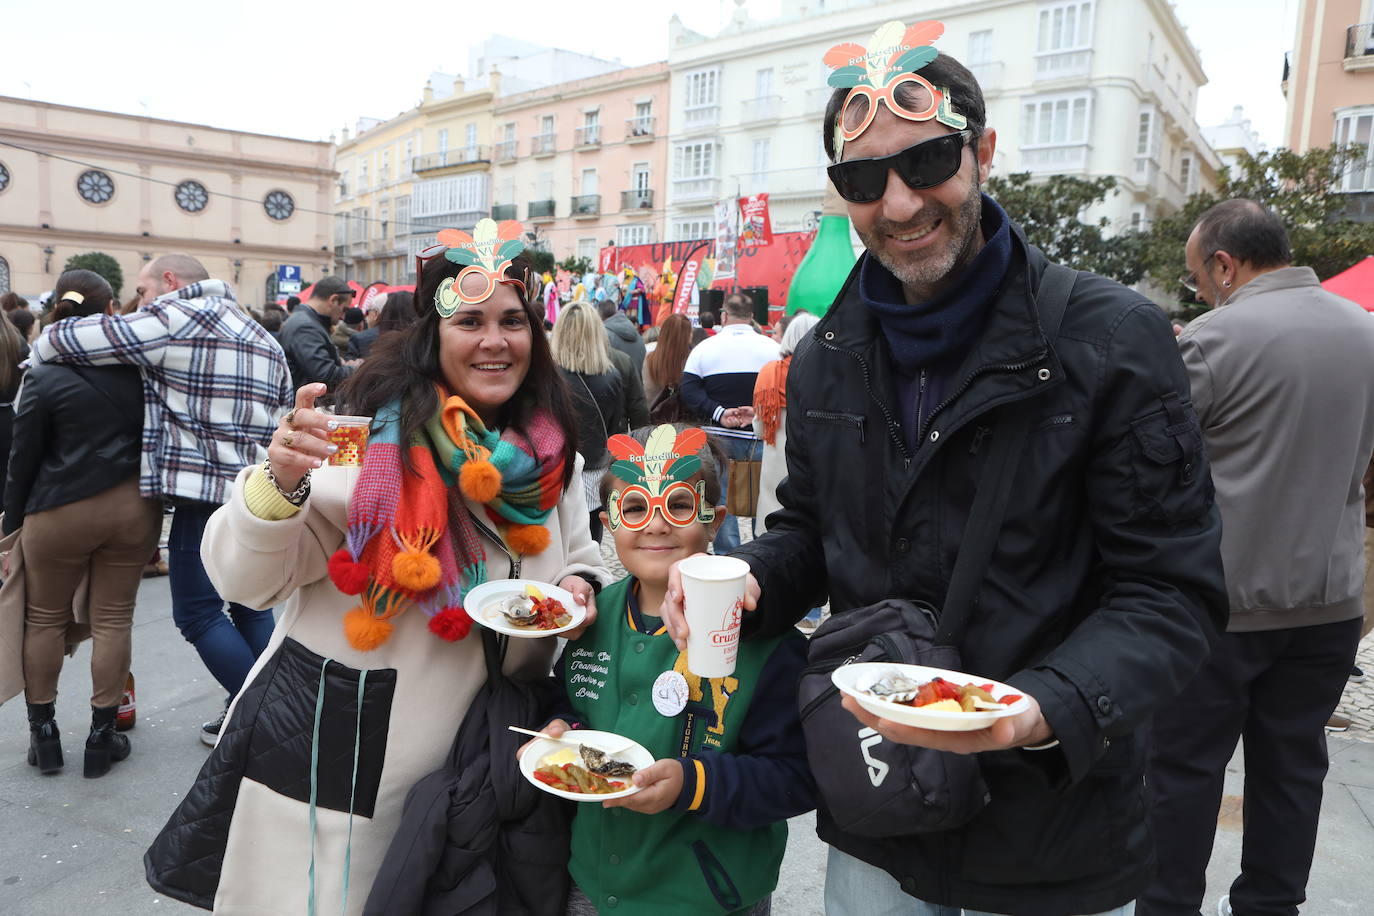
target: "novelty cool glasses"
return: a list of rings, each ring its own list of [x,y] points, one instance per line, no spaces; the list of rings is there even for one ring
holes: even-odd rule
[[[650,524],[654,511],[658,511],[668,523],[676,527],[688,527],[698,522],[710,522],[714,517],[714,509],[703,512],[704,495],[687,482],[679,481],[669,485],[661,495],[653,495],[644,486],[630,485],[611,493],[608,503],[608,516],[612,530],[622,526],[632,531],[642,530]]]
[[[482,294],[476,298],[476,302],[484,299],[494,291],[497,282],[519,287],[522,301],[526,299],[528,294],[528,286],[525,280],[514,277],[502,277],[499,281],[488,275],[486,279],[486,286]],[[417,291],[421,280],[423,266],[426,262],[444,254],[450,246],[443,244],[439,244],[428,247],[415,255],[416,270],[416,279]],[[464,275],[474,269],[465,267],[458,275],[456,283],[460,283]]]
[[[895,170],[899,177],[913,190],[933,188],[952,177],[960,168],[963,148],[973,134],[971,130],[965,129],[917,143],[886,157],[847,160],[828,166],[827,172],[837,191],[846,201],[865,205],[881,199],[886,189],[889,171]],[[877,108],[873,105],[870,112]]]

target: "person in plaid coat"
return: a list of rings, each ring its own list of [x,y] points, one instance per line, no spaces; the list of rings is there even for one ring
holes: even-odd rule
[[[200,556],[201,537],[210,514],[224,502],[230,485],[241,468],[261,462],[278,418],[293,401],[286,361],[280,345],[237,302],[228,283],[211,278],[201,262],[185,254],[166,254],[146,264],[137,278],[141,307],[130,315],[100,315],[56,324],[34,345],[33,362],[75,365],[131,365],[141,370],[144,399],[144,429],[139,482],[143,497],[164,499],[176,508],[168,545],[174,622],[230,696],[235,694],[272,633],[272,612],[258,611],[236,604],[226,605],[206,575]],[[213,746],[223,717],[202,727],[202,739]]]

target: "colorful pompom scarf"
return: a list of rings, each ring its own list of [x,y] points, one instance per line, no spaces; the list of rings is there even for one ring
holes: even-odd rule
[[[485,552],[462,497],[481,503],[513,553],[541,554],[551,537],[544,524],[562,493],[564,434],[550,413],[539,409],[524,432],[488,430],[477,415],[462,399],[440,388],[440,409],[404,447],[411,467],[404,462],[400,436],[400,401],[383,408],[374,420],[361,471],[349,504],[346,543],[329,561],[329,577],[344,594],[361,596],[361,605],[346,613],[343,624],[350,644],[364,652],[383,644],[393,631],[390,620],[414,604],[427,614],[431,631],[449,642],[466,637],[473,623],[461,605],[464,593],[486,580]]]

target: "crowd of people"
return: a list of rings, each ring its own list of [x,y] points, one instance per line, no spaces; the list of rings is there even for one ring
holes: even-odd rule
[[[130,627],[142,568],[172,507],[168,557],[174,622],[227,695],[224,711],[201,730],[212,753],[144,857],[149,883],[165,895],[218,912],[768,914],[792,817],[814,809],[828,851],[823,907],[832,916],[1169,916],[1201,913],[1225,767],[1239,741],[1247,752],[1241,873],[1216,905],[1221,916],[1296,914],[1306,895],[1327,765],[1326,734],[1369,622],[1367,492],[1374,451],[1374,319],[1293,264],[1284,225],[1253,201],[1227,200],[1201,216],[1187,243],[1185,284],[1213,309],[1177,335],[1164,311],[1138,291],[1050,262],[983,190],[997,146],[977,81],[956,59],[927,49],[940,30],[895,24],[905,52],[892,67],[859,67],[865,48],[839,47],[820,139],[864,251],[825,317],[788,315],[763,328],[747,295],[731,292],[719,314],[670,315],[655,327],[619,296],[552,296],[506,224],[440,232],[441,252],[417,259],[416,287],[355,308],[348,283],[326,276],[303,301],[253,317],[193,257],[169,253],[144,265],[134,309],[122,310],[107,282],[87,270],[63,273],[42,335],[0,318],[0,399],[19,400],[0,427],[12,440],[4,502],[6,613],[22,617],[22,657],[0,660],[5,696],[24,691],[30,726],[29,762],[45,775],[64,768],[55,696],[65,651],[89,635],[93,692],[83,772],[100,777],[131,753],[114,720],[131,661]],[[1019,693],[1025,704],[981,730],[947,731],[901,724],[805,681],[858,658],[900,663],[939,657]],[[514,776],[522,746],[509,724],[557,737],[590,728],[638,741],[655,759],[630,777],[637,792],[599,804],[565,805]],[[711,679],[690,672],[680,562],[709,551],[748,562],[742,637],[733,674]],[[559,586],[585,617],[564,638],[506,639],[472,621],[462,599],[475,587],[507,578]],[[349,415],[371,421],[361,464],[337,465],[331,435]]]

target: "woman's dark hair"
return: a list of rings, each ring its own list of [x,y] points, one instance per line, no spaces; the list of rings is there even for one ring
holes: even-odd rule
[[[720,469],[726,466],[728,459],[727,453],[716,437],[707,435],[706,445],[697,453],[703,459],[700,472],[705,483],[705,497],[713,507],[720,504],[721,496],[721,486]],[[602,507],[608,503],[610,494],[618,478],[613,469],[608,469],[601,479],[599,490]],[[642,445],[646,444],[650,435],[657,426],[651,425],[633,430],[629,435]],[[672,426],[679,433],[686,429],[693,428],[693,424],[676,423]]]
[[[60,276],[54,289],[54,303],[52,311],[52,321],[59,321],[69,317],[83,317],[105,312],[114,298],[113,290],[107,280],[90,270],[76,269],[66,271]],[[77,297],[67,298],[69,293],[77,293]]]
[[[660,327],[657,346],[645,358],[645,373],[652,384],[660,388],[680,383],[685,363],[692,347],[692,328],[690,320],[680,314],[672,314],[666,318]]]
[[[403,290],[389,293],[383,306],[376,326],[379,332],[379,336],[389,331],[396,331],[403,330],[412,324],[417,318],[413,294]]]
[[[439,327],[441,319],[434,305],[434,296],[443,279],[457,276],[463,267],[439,255],[425,261],[416,288],[418,319],[399,332],[380,335],[362,366],[345,381],[338,391],[340,409],[352,415],[375,416],[383,407],[399,399],[402,404],[400,440],[405,443],[428,422],[440,406],[434,383],[444,383],[439,354]],[[530,367],[520,388],[502,410],[497,425],[524,431],[536,409],[549,409],[564,434],[564,488],[571,481],[576,457],[577,422],[568,390],[554,362],[539,315],[526,295],[521,299],[531,331]],[[505,276],[526,280],[531,272],[529,260],[521,253],[513,261]]]
[[[28,307],[7,313],[7,317],[26,343],[36,320],[34,313]]]
[[[0,311],[0,401],[7,403],[12,402],[19,386],[22,375],[19,364],[27,349],[26,339],[8,318],[11,313]],[[28,313],[28,309],[24,307],[23,312]]]
[[[0,311],[9,312],[21,307],[27,309],[28,304],[26,299],[13,291],[10,291],[0,295]]]
[[[918,74],[941,91],[948,90],[950,104],[954,111],[965,118],[971,134],[970,145],[976,153],[978,140],[983,134],[986,123],[985,101],[976,77],[960,61],[941,52],[936,59],[920,69]],[[836,161],[834,128],[842,107],[852,89],[836,88],[827,103],[822,127],[824,149],[830,162]],[[900,105],[913,108],[929,102],[924,89],[916,83],[908,81],[900,85],[895,92]],[[868,98],[862,97],[855,101],[855,112],[860,118],[867,113]]]

